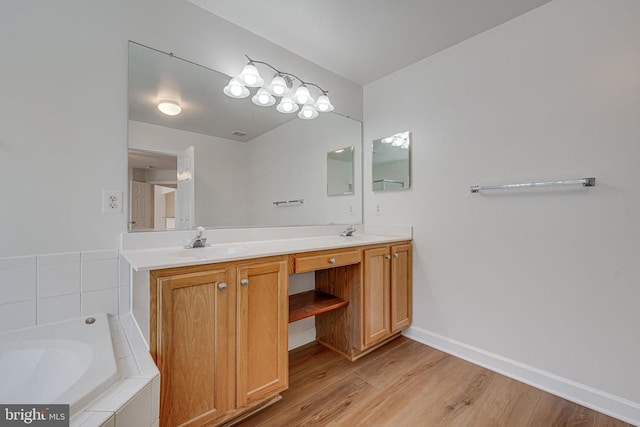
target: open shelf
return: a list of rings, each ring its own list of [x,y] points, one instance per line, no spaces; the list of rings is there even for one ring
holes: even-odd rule
[[[350,302],[343,299],[318,290],[312,290],[289,296],[289,323],[339,308],[347,306]]]

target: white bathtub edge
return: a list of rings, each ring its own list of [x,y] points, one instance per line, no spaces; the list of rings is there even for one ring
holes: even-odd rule
[[[125,338],[120,344],[121,348],[120,356],[117,360],[121,375],[121,379],[101,395],[72,417],[70,427],[99,427],[110,421],[111,417],[116,417],[115,424],[118,427],[118,413],[129,405],[137,405],[142,398],[146,387],[151,387],[151,412],[147,418],[151,420],[148,426],[139,427],[152,427],[159,418],[159,372],[147,350],[143,351],[140,346],[144,341],[133,319],[128,314],[123,316],[109,315],[109,320],[112,336],[118,335]],[[140,408],[149,408],[147,404],[140,404]],[[139,351],[131,351],[135,348]]]

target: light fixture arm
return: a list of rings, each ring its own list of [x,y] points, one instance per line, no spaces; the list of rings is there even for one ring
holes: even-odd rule
[[[268,63],[263,61],[254,60],[245,54],[245,57],[248,59],[249,63],[253,63],[253,64],[257,63],[262,64],[267,66],[273,70],[279,75],[292,77],[299,81],[302,85],[313,86],[320,90],[324,96],[330,91],[325,90],[315,83],[309,82],[304,81],[297,76],[291,73],[285,72],[277,69]]]

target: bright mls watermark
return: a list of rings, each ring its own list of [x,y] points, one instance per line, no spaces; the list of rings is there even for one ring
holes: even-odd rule
[[[0,404],[0,427],[28,426],[41,427],[69,427],[69,404],[45,405],[16,405],[18,404],[4,405]]]

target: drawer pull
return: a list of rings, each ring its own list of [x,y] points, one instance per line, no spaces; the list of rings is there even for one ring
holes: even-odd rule
[[[388,260],[392,259],[391,258],[391,255],[387,254],[386,256],[385,254],[385,259]]]
[[[220,290],[224,290],[228,287],[226,283],[223,282],[218,285],[218,287]]]
[[[240,282],[242,286],[247,286],[249,284],[249,280],[247,279],[241,279],[241,281]]]
[[[330,258],[329,261],[330,264],[335,264],[336,262],[335,258]]]
[[[395,259],[399,258],[399,253],[396,252],[394,255],[394,258],[397,258]]]

